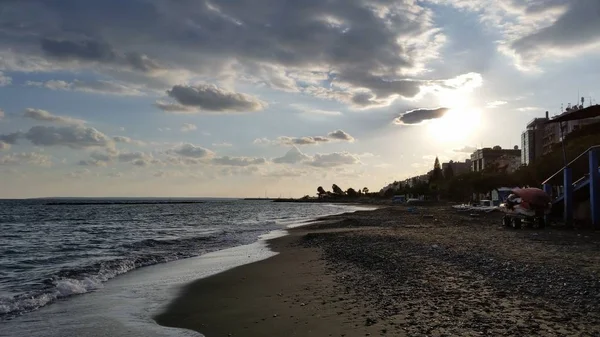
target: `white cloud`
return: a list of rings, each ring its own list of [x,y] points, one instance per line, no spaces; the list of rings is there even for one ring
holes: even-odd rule
[[[315,155],[313,159],[308,165],[319,167],[333,167],[345,165],[350,165],[360,163],[360,159],[356,155],[345,152],[335,152],[337,153],[323,154],[319,154]]]
[[[213,143],[212,146],[215,147],[230,147],[234,146],[230,143],[224,142],[220,143]]]
[[[198,159],[203,159],[210,158],[214,156],[213,152],[205,148],[187,143],[189,144],[184,144],[174,149],[170,150],[170,153],[173,153],[183,157]]]
[[[328,138],[335,140],[339,140],[351,142],[354,142],[355,139],[350,135],[344,131],[342,130],[337,130],[332,132],[331,131],[328,135],[327,134]]]
[[[499,100],[497,101],[488,102],[486,105],[487,108],[491,108],[490,109],[499,107],[503,105],[505,105],[509,102]]]
[[[295,146],[293,146],[285,155],[281,157],[275,158],[272,160],[274,163],[281,164],[295,164],[307,161],[311,159],[311,157],[303,153]]]
[[[8,86],[8,85],[12,84],[12,78],[6,75],[1,71],[0,72],[0,87]]]
[[[23,113],[23,117],[39,121],[53,122],[54,123],[69,125],[80,125],[85,124],[85,121],[78,119],[73,118],[64,116],[53,115],[53,114],[45,110],[29,108]]]
[[[24,153],[13,153],[6,155],[0,157],[0,165],[33,165],[37,166],[48,167],[52,166],[52,161],[50,156],[40,153],[35,152],[31,152],[27,153],[23,152]]]
[[[339,141],[354,142],[354,137],[342,130],[331,131],[327,136],[311,136],[297,137],[281,136],[276,139],[278,140],[270,140],[267,138],[262,138],[256,139],[252,142],[257,145],[274,145],[291,146],[312,145],[316,145],[333,141]]]
[[[0,150],[9,150],[11,147],[11,145],[2,141],[0,141]]]
[[[261,165],[266,163],[266,160],[263,158],[259,158],[237,157],[233,157],[226,156],[222,157],[218,157],[213,159],[212,161],[214,164],[228,166],[238,166],[242,167],[254,165]]]
[[[1,108],[0,110],[0,121],[5,115],[5,114],[3,110]]]
[[[114,142],[119,143],[131,144],[140,146],[144,146],[147,144],[143,141],[137,140],[135,140],[129,137],[123,136],[114,136],[113,139]]]
[[[291,107],[299,111],[304,114],[313,115],[334,116],[340,116],[343,114],[339,111],[325,110],[316,108],[312,108],[304,105],[298,104],[290,104],[290,108]]]
[[[517,111],[523,112],[527,112],[538,111],[542,110],[541,108],[532,106],[529,106],[525,107],[517,108]]]
[[[183,124],[180,130],[182,131],[180,132],[188,132],[195,131],[197,130],[197,126],[193,124],[188,123],[184,123],[186,124]]]
[[[138,96],[143,94],[140,90],[126,84],[110,80],[104,80],[84,81],[76,80],[72,82],[68,82],[60,80],[51,80],[44,82],[27,81],[25,85],[30,86],[42,87],[53,90],[75,91],[99,94],[105,94],[127,96]]]
[[[459,149],[455,149],[453,150],[454,152],[467,153],[472,153],[476,151],[477,149],[477,147],[469,146],[464,146],[464,147]]]

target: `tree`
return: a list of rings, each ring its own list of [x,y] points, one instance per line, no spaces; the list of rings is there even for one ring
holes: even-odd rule
[[[434,167],[432,173],[430,177],[430,183],[437,183],[443,180],[443,174],[440,163],[438,157],[435,158]]]
[[[358,197],[358,195],[357,191],[352,188],[349,188],[346,192],[347,196],[353,198]]]
[[[362,191],[365,195],[369,193],[369,189],[366,187],[365,186],[362,190]]]
[[[327,194],[327,193],[322,186],[319,186],[317,189],[318,194],[319,198],[323,198],[321,197]]]
[[[334,194],[340,196],[344,194],[343,190],[337,185],[335,184],[332,185],[332,190]]]
[[[454,177],[454,173],[452,164],[453,162],[451,161],[444,170],[443,175],[445,180],[449,180],[453,178]]]

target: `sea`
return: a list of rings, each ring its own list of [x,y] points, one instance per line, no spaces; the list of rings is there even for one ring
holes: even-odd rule
[[[286,234],[284,229],[308,223],[319,217],[357,210],[361,207],[337,204],[281,203],[259,200],[207,199],[36,199],[32,200],[0,200],[0,336],[148,336],[185,335],[191,332],[165,331],[153,324],[152,316],[158,313],[177,293],[179,288],[192,281],[237,266],[273,256],[263,239]]]

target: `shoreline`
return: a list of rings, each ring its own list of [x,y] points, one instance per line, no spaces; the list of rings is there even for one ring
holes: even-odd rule
[[[278,255],[259,262],[241,266],[187,285],[155,320],[161,325],[197,331],[206,336],[342,336],[378,335],[409,336],[480,335],[508,336],[517,335],[600,335],[600,285],[597,281],[600,275],[600,234],[592,232],[577,232],[552,229],[541,231],[528,230],[514,231],[503,229],[496,214],[472,218],[448,211],[448,207],[419,207],[413,212],[404,207],[388,207],[372,211],[361,211],[322,218],[317,223],[289,230],[290,235],[269,241],[269,245]]]

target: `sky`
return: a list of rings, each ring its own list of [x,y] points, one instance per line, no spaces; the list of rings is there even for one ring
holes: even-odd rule
[[[221,0],[7,0],[0,2],[0,198],[50,197],[54,196],[279,197],[314,195],[318,186],[378,190],[384,185],[430,171],[436,156],[442,161],[467,159],[477,147],[520,145],[520,134],[532,118],[558,114],[563,106],[585,98],[586,105],[600,98],[600,0],[255,0],[251,1]]]

